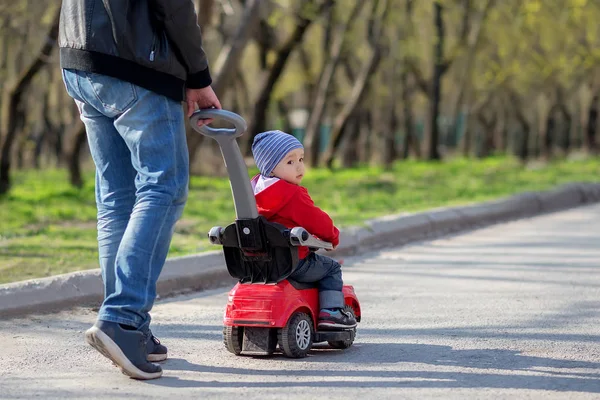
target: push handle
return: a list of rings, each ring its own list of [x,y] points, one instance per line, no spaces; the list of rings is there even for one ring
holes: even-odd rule
[[[192,128],[203,135],[216,140],[220,148],[229,177],[236,213],[237,219],[254,219],[258,217],[258,213],[256,203],[247,168],[237,142],[236,138],[242,135],[247,130],[247,125],[244,119],[237,114],[229,111],[217,109],[202,109],[194,112],[190,118],[190,123]],[[196,123],[201,119],[209,119],[222,120],[233,124],[235,128],[214,128],[207,125],[199,126]]]
[[[201,109],[195,111],[190,118],[190,122],[193,129],[205,136],[215,139],[222,137],[228,137],[235,138],[241,136],[246,131],[247,127],[246,121],[238,114],[226,110],[214,109]],[[209,119],[222,120],[230,123],[234,125],[234,128],[214,128],[207,125],[198,126],[197,122],[202,119]]]

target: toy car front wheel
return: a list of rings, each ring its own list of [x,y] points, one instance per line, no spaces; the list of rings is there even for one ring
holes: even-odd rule
[[[350,336],[349,338],[345,340],[333,341],[328,341],[328,344],[332,347],[336,349],[346,349],[352,346],[352,345],[354,341],[356,332],[356,328],[354,328],[350,330]],[[344,306],[344,311],[350,313],[354,316],[356,316],[352,307],[348,305]]]
[[[301,312],[297,312],[292,315],[285,327],[280,330],[278,341],[283,352],[287,357],[296,358],[305,358],[313,343],[313,323],[311,318],[308,314]]]
[[[236,355],[240,355],[242,351],[243,339],[243,327],[228,326],[224,326],[223,331],[223,340],[226,348],[230,352]]]

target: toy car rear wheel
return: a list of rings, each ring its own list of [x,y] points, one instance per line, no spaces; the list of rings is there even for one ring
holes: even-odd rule
[[[356,328],[352,328],[350,331],[350,338],[345,340],[335,341],[328,341],[328,344],[332,347],[336,349],[346,349],[352,346],[353,343],[355,338],[356,332]],[[354,311],[352,307],[348,305],[344,306],[344,311],[350,313],[355,317],[355,315]]]
[[[313,333],[314,331],[312,318],[308,314],[301,312],[297,312],[292,315],[285,327],[284,327],[279,331],[278,340],[281,349],[286,356],[292,358],[305,358],[313,344]]]
[[[228,351],[236,355],[240,355],[242,351],[243,339],[243,327],[229,326],[224,326],[223,331],[223,340],[226,347]]]

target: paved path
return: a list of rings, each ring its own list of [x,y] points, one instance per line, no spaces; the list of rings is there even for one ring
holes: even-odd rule
[[[291,360],[279,355],[269,359],[236,357],[226,352],[221,341],[221,319],[228,289],[217,290],[160,301],[153,312],[155,333],[170,347],[170,360],[163,364],[164,377],[156,381],[141,382],[129,379],[83,342],[83,333],[94,321],[94,312],[86,309],[19,320],[0,321],[0,398],[38,397],[45,398],[216,398],[220,399],[347,398],[382,399],[416,398],[554,398],[600,398],[600,206],[591,206],[496,226],[445,239],[373,253],[346,260],[344,279],[355,286],[364,310],[356,344],[347,351],[314,350],[307,359]]]

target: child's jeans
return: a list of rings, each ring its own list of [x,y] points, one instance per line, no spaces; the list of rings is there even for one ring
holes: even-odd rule
[[[343,284],[341,266],[338,262],[328,257],[316,254],[312,251],[307,257],[300,261],[295,271],[288,277],[296,281],[304,283],[309,283],[318,282],[319,298],[320,308],[332,309],[344,307],[344,297],[342,292]]]

